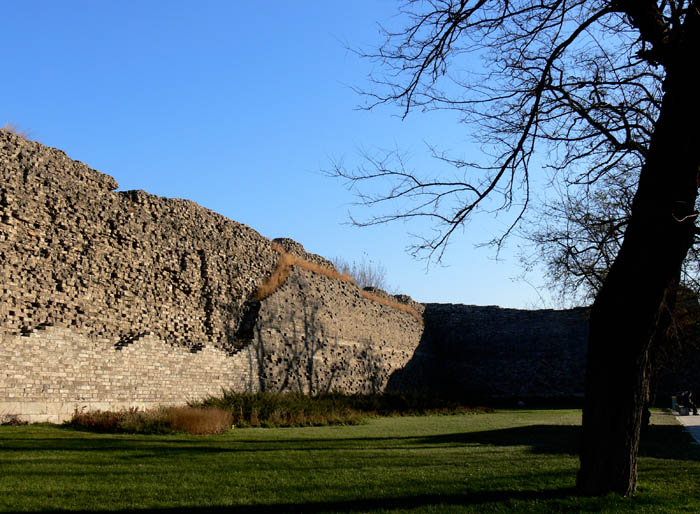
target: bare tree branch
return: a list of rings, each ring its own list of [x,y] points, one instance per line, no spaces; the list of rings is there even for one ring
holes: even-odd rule
[[[363,92],[370,109],[387,102],[399,105],[404,119],[414,108],[457,111],[485,153],[473,162],[453,157],[430,145],[435,160],[461,171],[454,181],[431,178],[431,173],[410,169],[397,150],[364,156],[364,164],[352,169],[337,164],[329,174],[344,179],[358,195],[359,205],[388,208],[386,212],[363,219],[353,215],[353,223],[364,226],[416,218],[432,219],[437,232],[420,240],[411,248],[412,253],[440,260],[452,236],[477,212],[512,211],[506,229],[491,242],[499,248],[520,222],[532,200],[530,188],[533,157],[548,154],[552,157],[546,165],[554,174],[565,173],[567,182],[587,187],[606,176],[641,164],[658,109],[661,78],[647,61],[637,55],[643,44],[625,9],[613,2],[574,0],[523,1],[409,0],[401,10],[410,22],[400,31],[385,30],[386,40],[378,52],[361,54],[380,63],[386,74],[370,78],[376,89]],[[482,59],[486,71],[476,75],[474,58]],[[387,189],[367,193],[378,184],[384,185],[392,183]]]

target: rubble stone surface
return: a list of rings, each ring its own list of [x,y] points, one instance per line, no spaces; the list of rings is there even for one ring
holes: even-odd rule
[[[186,200],[162,198],[140,191],[117,191],[117,181],[60,152],[5,131],[0,131],[0,396],[0,414],[24,414],[32,420],[64,420],[75,408],[182,403],[229,389],[315,392],[333,389],[352,391],[381,390],[394,370],[404,366],[419,343],[422,327],[407,314],[362,298],[356,286],[296,268],[281,289],[263,302],[253,302],[254,291],[274,269],[279,256],[271,242],[250,228]],[[295,241],[282,239],[276,242],[287,250],[319,264],[333,267],[328,260],[308,253]]]

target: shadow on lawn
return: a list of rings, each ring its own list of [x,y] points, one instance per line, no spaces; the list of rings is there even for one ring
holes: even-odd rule
[[[163,437],[156,435],[146,436],[58,438],[0,438],[0,450],[5,451],[107,451],[132,451],[142,456],[144,452],[162,455],[179,455],[188,454],[270,452],[295,450],[336,451],[340,449],[359,451],[383,449],[402,449],[406,448],[475,445],[508,446],[526,446],[535,454],[565,454],[574,455],[578,454],[581,426],[565,425],[529,425],[520,427],[482,431],[422,436],[335,438],[293,438],[264,440],[250,439],[228,439],[212,436],[199,440],[192,438]],[[670,425],[650,426],[641,441],[640,456],[657,458],[700,461],[700,446],[690,444],[693,438],[680,426]]]
[[[581,433],[581,426],[547,425],[531,425],[529,426],[478,432],[459,433],[428,437],[423,440],[427,443],[439,445],[450,444],[456,445],[473,444],[500,446],[529,446],[533,453],[578,455]],[[641,439],[639,455],[643,457],[696,461],[700,460],[700,447],[691,444],[693,440],[683,427],[671,425],[650,426]]]
[[[502,504],[509,501],[542,501],[562,499],[576,495],[575,489],[563,488],[538,491],[521,491],[503,490],[447,495],[419,495],[394,498],[378,498],[310,503],[287,503],[252,505],[242,505],[203,507],[179,507],[159,509],[113,510],[98,511],[104,514],[112,514],[128,512],[148,512],[166,514],[181,512],[193,514],[234,512],[241,514],[282,513],[365,512],[372,512],[382,510],[415,509],[419,507],[440,506],[463,506],[496,503]],[[51,512],[79,514],[95,511],[67,511],[57,510]]]
[[[531,425],[521,427],[474,432],[446,434],[422,438],[421,441],[431,445],[441,446],[448,445],[458,446],[463,445],[523,446],[530,447],[532,452],[537,453],[562,454],[577,454],[581,430],[579,426],[559,425]]]

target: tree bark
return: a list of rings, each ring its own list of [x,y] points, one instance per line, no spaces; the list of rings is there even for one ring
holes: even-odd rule
[[[643,409],[649,393],[649,383],[653,364],[653,345],[658,339],[664,302],[672,309],[681,264],[694,240],[696,215],[694,210],[697,195],[700,158],[700,100],[691,80],[696,56],[689,48],[698,49],[696,36],[693,42],[675,55],[672,63],[667,65],[663,101],[633,204],[631,218],[619,253],[595,301],[591,311],[583,419],[583,436],[577,485],[581,493],[597,495],[613,492],[628,496],[637,488],[637,457]]]

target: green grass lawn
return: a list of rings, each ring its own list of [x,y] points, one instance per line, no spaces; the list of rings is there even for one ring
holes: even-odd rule
[[[255,513],[262,512],[544,512],[571,511],[700,512],[700,450],[670,415],[656,413],[640,459],[639,491],[631,500],[612,496],[601,499],[577,497],[573,489],[578,463],[576,454],[581,412],[573,410],[505,410],[490,414],[446,416],[378,418],[365,425],[315,428],[237,429],[218,436],[92,434],[49,425],[0,427],[0,511],[81,510],[119,511],[148,509],[163,512],[231,512]]]

